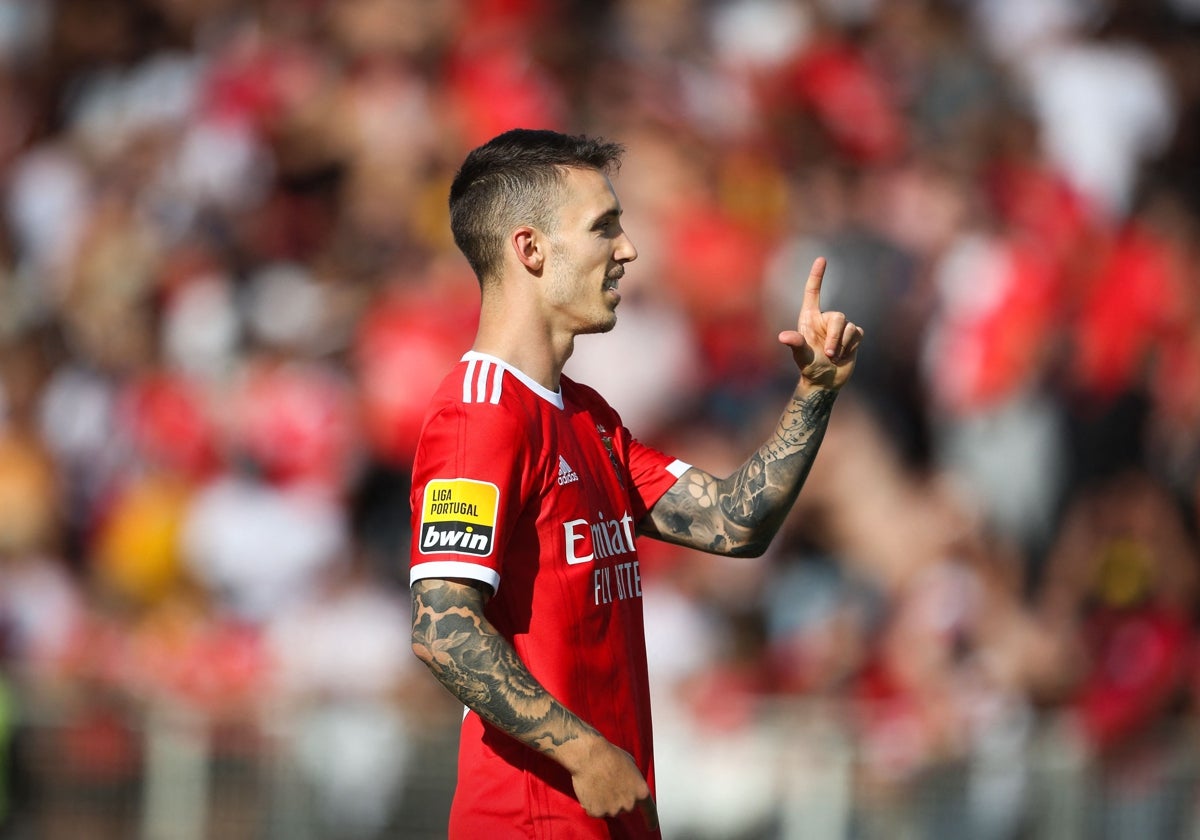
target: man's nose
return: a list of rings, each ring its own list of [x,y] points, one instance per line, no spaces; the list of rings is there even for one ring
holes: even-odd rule
[[[637,250],[627,233],[622,232],[621,237],[617,244],[617,248],[614,256],[617,261],[623,263],[632,261],[636,259],[638,255]]]

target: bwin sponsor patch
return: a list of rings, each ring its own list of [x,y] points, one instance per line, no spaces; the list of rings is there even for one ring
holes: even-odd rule
[[[499,491],[496,485],[487,482],[459,478],[432,480],[426,485],[421,517],[419,550],[423,554],[466,554],[484,557],[492,552],[498,511]]]

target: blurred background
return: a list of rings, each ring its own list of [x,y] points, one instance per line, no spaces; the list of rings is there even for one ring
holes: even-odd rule
[[[566,373],[605,392],[640,439],[717,473],[733,470],[772,428],[796,373],[775,332],[793,324],[812,257],[829,257],[824,300],[865,327],[867,339],[800,503],[765,559],[717,559],[646,541],[641,546],[659,761],[659,805],[667,840],[1200,838],[1198,538],[1200,506],[1200,1],[1178,0],[0,0],[0,835],[4,840],[429,839],[444,835],[460,709],[409,652],[407,590],[409,466],[426,397],[472,340],[478,288],[447,233],[446,189],[466,150],[514,125],[594,133],[629,147],[616,186],[639,257],[625,277],[617,332],[581,338]]]

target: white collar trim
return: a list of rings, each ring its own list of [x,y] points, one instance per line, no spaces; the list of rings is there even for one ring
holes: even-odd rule
[[[564,408],[561,386],[558,391],[552,391],[539,383],[517,368],[504,361],[492,355],[472,350],[464,354],[460,361],[485,361],[497,365],[516,378],[537,395],[560,409]]]

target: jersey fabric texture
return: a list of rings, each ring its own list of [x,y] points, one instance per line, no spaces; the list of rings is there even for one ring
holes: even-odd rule
[[[554,697],[634,758],[653,789],[652,741],[639,562],[635,542],[636,525],[689,466],[633,439],[613,409],[593,390],[562,376],[559,392],[552,392],[497,358],[471,351],[445,379],[430,405],[415,460],[412,491],[413,531],[410,578],[469,578],[487,583],[494,591],[485,615],[510,642],[529,670]],[[464,719],[460,743],[458,781],[450,817],[450,838],[580,838],[651,837],[639,812],[608,821],[588,817],[576,799],[569,775],[560,765],[507,736],[470,711]]]

